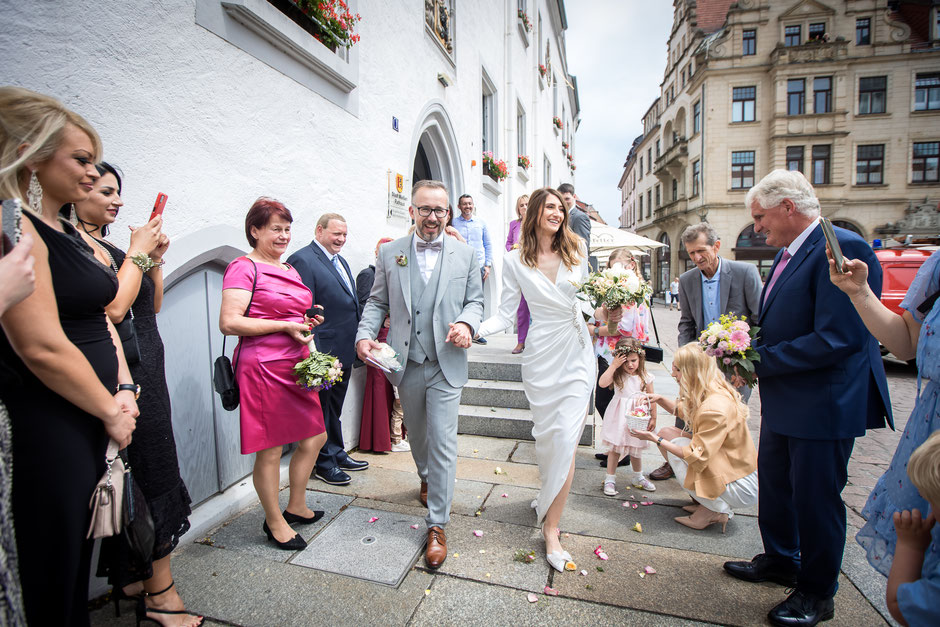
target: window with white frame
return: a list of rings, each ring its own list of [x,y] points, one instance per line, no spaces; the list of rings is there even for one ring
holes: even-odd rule
[[[495,86],[484,69],[482,72],[482,84],[481,88],[482,96],[482,122],[481,143],[483,152],[492,152],[496,157],[497,145],[497,121],[496,90]]]
[[[559,98],[558,93],[558,81],[556,76],[552,75],[553,102],[553,116],[557,117],[558,115]]]
[[[526,114],[521,102],[517,102],[517,152],[518,156],[526,156]]]
[[[543,177],[542,186],[547,187],[551,185],[551,175],[552,171],[551,167],[551,163],[547,155],[543,155]]]

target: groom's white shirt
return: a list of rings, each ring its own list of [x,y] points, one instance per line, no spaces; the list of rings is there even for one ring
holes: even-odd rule
[[[426,283],[429,280],[436,266],[438,260],[442,252],[444,232],[443,232],[431,243],[440,242],[442,246],[441,250],[436,250],[426,249],[419,251],[417,248],[419,237],[416,232],[413,236],[412,247],[423,278]]]

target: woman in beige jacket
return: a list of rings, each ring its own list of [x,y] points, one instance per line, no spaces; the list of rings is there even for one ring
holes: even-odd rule
[[[683,419],[691,430],[691,435],[674,427],[666,427],[655,433],[648,431],[633,431],[635,436],[656,443],[674,471],[677,479],[697,504],[683,507],[692,515],[674,518],[677,522],[691,528],[700,530],[719,522],[723,531],[734,509],[757,504],[758,492],[757,469],[757,452],[747,427],[748,408],[742,403],[740,395],[727,381],[718,368],[715,359],[706,355],[696,342],[680,347],[673,359],[672,373],[680,387],[680,398],[674,401],[652,394],[650,400]]]

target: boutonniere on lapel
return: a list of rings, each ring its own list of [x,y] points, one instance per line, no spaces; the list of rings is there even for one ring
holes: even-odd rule
[[[396,263],[400,266],[404,267],[407,266],[408,260],[406,256],[404,255],[399,255],[394,259],[396,259]]]

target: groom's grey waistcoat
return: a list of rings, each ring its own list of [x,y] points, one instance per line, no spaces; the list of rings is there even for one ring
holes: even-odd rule
[[[421,363],[426,359],[432,361],[437,361],[437,355],[434,338],[433,317],[433,312],[442,262],[442,255],[439,255],[438,261],[427,283],[424,282],[423,276],[417,261],[409,265],[410,269],[412,304],[412,318],[410,344],[408,359],[417,363]]]

